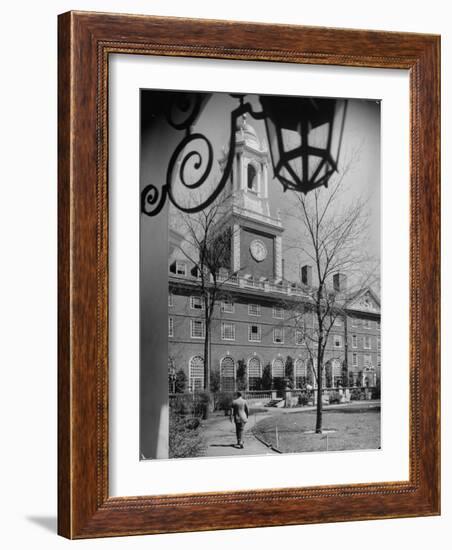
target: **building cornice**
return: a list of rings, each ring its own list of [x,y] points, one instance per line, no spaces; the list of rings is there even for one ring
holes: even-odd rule
[[[279,291],[272,290],[276,284],[268,282],[268,286],[261,286],[254,288],[250,282],[248,287],[244,277],[237,277],[237,282],[224,282],[218,291],[232,296],[236,296],[248,301],[252,300],[264,304],[278,305],[287,304],[298,304],[302,303],[314,309],[314,300],[307,294],[302,294],[302,290],[291,289],[288,285]],[[192,293],[200,292],[200,284],[199,280],[194,278],[180,277],[170,274],[169,279],[169,287]],[[347,315],[360,316],[364,318],[379,320],[381,316],[380,312],[370,311],[356,310],[345,305],[337,308],[338,312],[343,312]],[[265,285],[265,283],[258,282],[257,285]],[[210,282],[206,286],[213,286]]]

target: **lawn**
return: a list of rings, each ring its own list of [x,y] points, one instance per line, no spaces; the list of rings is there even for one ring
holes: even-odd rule
[[[257,437],[284,453],[297,452],[314,452],[365,449],[378,449],[380,445],[380,406],[369,407],[364,406],[360,407],[329,409],[323,411],[323,430],[331,432],[322,434],[304,433],[315,430],[316,412],[311,411],[283,414],[275,414],[258,422],[253,430]]]

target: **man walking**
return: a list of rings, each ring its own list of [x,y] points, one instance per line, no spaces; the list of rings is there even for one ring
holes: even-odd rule
[[[230,420],[232,424],[232,419],[234,419],[235,427],[236,427],[237,445],[238,448],[242,449],[244,448],[243,439],[243,433],[245,425],[248,419],[249,413],[247,403],[245,399],[243,399],[241,392],[237,392],[237,397],[233,400],[232,405],[230,412]]]

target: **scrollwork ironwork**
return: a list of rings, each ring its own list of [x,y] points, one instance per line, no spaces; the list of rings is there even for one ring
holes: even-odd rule
[[[263,112],[254,112],[250,103],[244,103],[244,95],[240,94],[230,95],[239,100],[239,106],[230,112],[230,133],[228,153],[221,177],[208,196],[197,205],[184,205],[178,199],[174,191],[175,181],[179,181],[183,188],[190,190],[199,189],[208,179],[212,172],[214,156],[212,144],[206,136],[200,133],[191,133],[191,126],[200,114],[203,101],[202,94],[185,94],[167,109],[165,115],[168,123],[176,130],[185,130],[186,134],[177,146],[170,159],[168,166],[165,184],[159,189],[153,184],[149,184],[141,192],[141,212],[148,216],[155,216],[162,210],[167,198],[180,210],[186,213],[193,213],[201,211],[212,203],[219,195],[225,187],[231,172],[235,150],[237,123],[239,117],[247,113],[256,119],[261,119],[265,116]],[[188,165],[198,174],[193,182],[187,182],[187,169]],[[175,116],[176,111],[187,114],[182,120],[176,121]],[[203,143],[206,152],[204,156],[199,149]],[[199,147],[194,147],[196,142]]]
[[[187,94],[180,94],[175,101],[171,102],[167,109],[165,114],[167,122],[175,129],[180,130],[188,130],[193,125],[200,113],[204,99],[210,94]],[[182,116],[182,120],[178,120],[178,115]]]

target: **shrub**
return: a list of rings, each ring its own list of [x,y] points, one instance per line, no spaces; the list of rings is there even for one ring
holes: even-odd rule
[[[237,388],[240,392],[246,390],[246,366],[245,361],[242,359],[238,361],[237,372],[236,378]]]
[[[208,392],[202,391],[203,392],[178,394],[170,400],[170,408],[173,413],[181,417],[188,416],[192,416],[206,419],[208,416],[208,409],[210,402],[210,395]]]
[[[201,424],[200,420],[197,418],[191,418],[185,420],[185,428],[189,430],[193,430],[198,428]]]
[[[282,396],[282,395],[286,389],[286,379],[281,377],[275,377],[273,380],[273,387],[277,392],[278,396]]]
[[[183,369],[179,369],[176,373],[175,386],[175,392],[178,393],[184,393],[186,386],[186,382],[187,378],[185,373]]]
[[[304,406],[306,406],[309,402],[309,396],[307,392],[303,392],[299,395],[298,399],[299,405]]]
[[[262,389],[265,390],[270,390],[272,386],[271,366],[272,365],[268,364],[264,367],[262,375]]]
[[[360,387],[362,386],[362,382],[363,374],[361,370],[360,370],[357,377],[356,384],[359,388]]]
[[[170,409],[169,434],[169,458],[183,458],[200,456],[204,447],[204,442],[199,430],[199,419],[191,419],[187,420],[175,413],[173,409]]]
[[[331,387],[332,385],[332,371],[330,366],[330,368],[326,368],[325,366],[325,381],[326,387]]]
[[[293,359],[291,356],[287,356],[285,364],[285,369],[286,387],[291,389],[293,386],[294,364]]]
[[[350,400],[363,400],[364,398],[364,394],[361,390],[357,388],[353,388],[351,391],[350,396]]]
[[[329,403],[331,404],[335,404],[340,403],[341,399],[340,393],[337,391],[330,391],[329,394]]]
[[[175,414],[179,416],[191,415],[194,410],[194,398],[193,394],[187,393],[181,393],[176,396],[170,400],[170,410]]]
[[[381,397],[381,385],[380,380],[381,379],[377,378],[376,385],[372,390],[372,399],[380,399]]]
[[[217,393],[220,389],[220,375],[219,371],[215,371],[211,373],[210,384],[210,391],[214,393]]]
[[[221,392],[216,395],[216,409],[219,410],[223,410],[226,415],[231,408],[232,407],[233,393],[229,392]]]
[[[207,392],[203,391],[195,394],[195,403],[193,412],[194,416],[202,418],[207,419],[209,414],[210,394]]]
[[[250,389],[257,391],[259,391],[263,389],[262,384],[262,378],[258,378],[254,379],[254,380],[252,389],[250,386]]]

